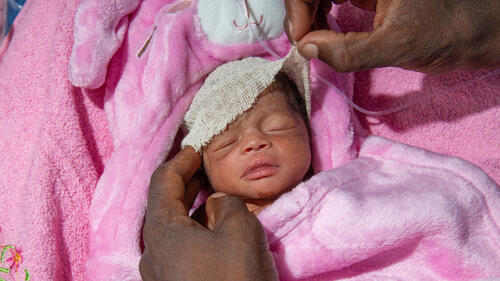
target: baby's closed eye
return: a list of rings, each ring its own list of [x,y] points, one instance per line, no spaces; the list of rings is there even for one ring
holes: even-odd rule
[[[218,141],[217,142],[215,149],[215,151],[218,151],[226,149],[231,147],[235,144],[237,143],[238,139],[237,137],[233,137],[231,138],[225,138]]]
[[[291,117],[281,117],[279,118],[274,118],[264,122],[262,128],[264,132],[277,132],[284,131],[290,129],[296,128],[297,126],[297,121],[295,118]]]

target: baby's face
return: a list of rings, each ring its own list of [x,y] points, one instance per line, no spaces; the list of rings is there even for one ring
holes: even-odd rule
[[[204,152],[203,159],[206,172],[214,190],[237,196],[243,199],[275,199],[281,194],[291,189],[302,181],[309,168],[311,161],[311,155],[308,131],[301,115],[292,109],[288,103],[284,93],[280,90],[276,90],[263,95],[250,110],[229,125],[228,129],[221,134],[216,136]]]

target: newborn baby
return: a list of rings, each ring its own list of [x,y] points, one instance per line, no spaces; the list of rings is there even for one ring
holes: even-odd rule
[[[185,118],[185,126],[189,132],[183,141],[183,146],[192,145],[203,157],[203,166],[212,188],[216,191],[237,196],[244,200],[251,212],[257,213],[284,193],[298,185],[309,173],[311,161],[310,141],[307,123],[309,102],[308,64],[297,52],[293,51],[284,59],[272,62],[261,58],[248,58],[222,65],[210,74],[195,98]]]

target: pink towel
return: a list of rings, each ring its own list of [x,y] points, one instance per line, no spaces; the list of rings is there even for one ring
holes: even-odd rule
[[[281,280],[472,280],[483,278],[500,278],[500,187],[479,168],[462,160],[372,136],[364,142],[358,158],[338,168],[319,173],[280,198],[258,215],[266,230],[271,250],[275,259]]]
[[[24,280],[24,269],[28,270],[32,280],[86,280],[84,266],[88,254],[89,226],[88,218],[89,206],[97,183],[112,150],[112,142],[103,108],[103,89],[91,91],[73,87],[67,78],[67,67],[73,41],[73,19],[79,0],[52,0],[48,1],[28,1],[16,20],[9,36],[0,49],[0,176],[0,246],[12,245],[21,250],[23,260],[18,269],[18,280]],[[0,266],[9,268],[12,262],[5,262],[12,257],[8,249]],[[11,281],[9,275],[0,272],[0,278]]]
[[[356,113],[367,133],[378,135],[440,153],[456,156],[469,161],[483,168],[496,182],[500,182],[500,94],[500,70],[460,71],[444,74],[431,75],[395,68],[383,68],[355,73],[354,100],[364,108],[372,110],[384,110],[407,104],[415,104],[397,113],[377,117]],[[371,29],[373,13],[365,12],[350,5],[334,6],[333,14],[343,31],[361,31]]]

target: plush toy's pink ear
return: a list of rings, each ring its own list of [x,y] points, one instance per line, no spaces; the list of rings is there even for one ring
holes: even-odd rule
[[[74,25],[74,42],[69,64],[69,79],[74,86],[94,89],[99,87],[105,82],[108,64],[111,58],[121,45],[128,28],[129,21],[127,16],[136,10],[142,0],[83,0],[80,5],[75,16]]]

